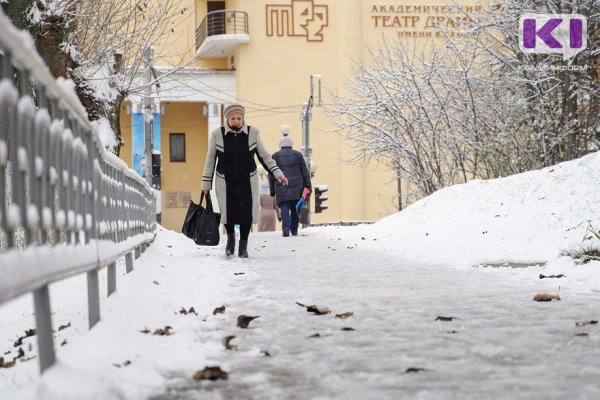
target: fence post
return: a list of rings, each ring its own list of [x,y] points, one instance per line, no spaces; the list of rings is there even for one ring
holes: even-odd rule
[[[109,264],[107,268],[107,292],[108,296],[109,296],[116,291],[116,263],[114,262],[110,264]]]
[[[37,337],[39,350],[40,364],[40,368],[42,372],[54,364],[55,359],[51,314],[49,291],[48,286],[46,285],[34,291],[34,306],[37,331]]]
[[[129,273],[133,271],[133,256],[131,252],[128,252],[125,256],[126,268],[126,272]]]
[[[87,281],[88,303],[88,308],[89,328],[91,329],[100,319],[100,305],[99,282],[99,277],[98,270],[94,270],[87,273]]]

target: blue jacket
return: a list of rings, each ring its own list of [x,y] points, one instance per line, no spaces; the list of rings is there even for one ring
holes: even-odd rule
[[[284,186],[279,183],[272,174],[269,174],[270,190],[272,196],[276,196],[276,201],[278,204],[285,201],[294,200],[299,200],[305,187],[311,190],[311,183],[310,176],[303,157],[301,153],[289,147],[285,147],[271,156],[288,180],[288,186]]]

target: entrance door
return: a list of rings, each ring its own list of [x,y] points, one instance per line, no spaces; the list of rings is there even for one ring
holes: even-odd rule
[[[225,13],[221,12],[220,13],[208,14],[207,23],[207,36],[220,35],[226,33],[225,24]],[[207,1],[207,13],[210,13],[214,11],[225,11],[225,1]]]

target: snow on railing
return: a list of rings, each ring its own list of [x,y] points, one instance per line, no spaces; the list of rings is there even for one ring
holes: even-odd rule
[[[49,290],[49,284],[78,274],[87,273],[89,327],[93,327],[100,319],[99,270],[107,266],[108,295],[116,291],[116,261],[124,256],[127,273],[133,270],[133,251],[136,259],[154,239],[156,226],[155,211],[155,196],[150,186],[122,161],[104,148],[81,103],[54,78],[36,51],[31,38],[26,32],[17,30],[0,9],[0,304],[18,296],[33,292],[41,371],[50,367],[55,361]]]

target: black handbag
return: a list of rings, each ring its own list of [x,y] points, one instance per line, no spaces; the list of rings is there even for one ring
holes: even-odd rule
[[[204,194],[202,193],[200,201],[200,204],[195,204],[191,199],[190,201],[186,215],[184,221],[182,229],[182,233],[188,238],[193,239],[196,226],[199,221],[199,216],[203,213],[204,209],[201,205]]]
[[[212,203],[209,193],[206,196],[206,208],[202,209],[202,213],[196,214],[197,223],[195,224],[193,238],[194,242],[198,245],[203,246],[215,246],[219,244],[220,236],[219,228],[221,216],[221,213],[214,213]],[[201,196],[200,206],[201,208],[202,199],[204,195]]]

